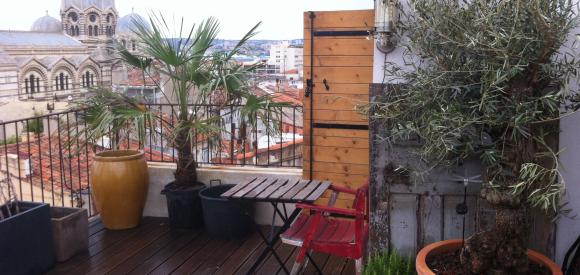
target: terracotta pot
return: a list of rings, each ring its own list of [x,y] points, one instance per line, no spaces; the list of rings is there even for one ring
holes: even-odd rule
[[[112,229],[126,229],[136,227],[140,222],[147,194],[149,182],[149,178],[147,164],[143,152],[132,150],[121,150],[117,151],[110,151],[99,153],[94,157],[94,161],[91,168],[91,174],[92,194],[98,211],[105,228]]]
[[[462,239],[453,239],[438,242],[431,244],[421,249],[416,258],[416,270],[419,275],[436,275],[428,266],[426,260],[429,255],[438,254],[454,251],[461,249],[462,245]],[[528,249],[528,256],[530,260],[546,267],[550,270],[553,275],[562,275],[562,271],[558,265],[548,258],[540,253],[530,249]]]

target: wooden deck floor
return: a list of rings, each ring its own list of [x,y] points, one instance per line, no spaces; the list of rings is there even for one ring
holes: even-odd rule
[[[170,230],[166,219],[158,218],[145,218],[140,226],[136,229],[117,231],[105,230],[99,219],[91,222],[89,229],[89,251],[79,254],[66,262],[57,264],[49,274],[226,274],[245,274],[265,246],[256,233],[243,240],[229,241],[210,238],[203,230],[188,231],[184,230]],[[314,258],[318,265],[322,267],[324,274],[354,274],[354,262],[323,254],[315,254]],[[286,267],[290,270],[297,251],[295,247],[282,244],[277,244],[278,255],[286,262]],[[284,274],[273,257],[269,256],[256,273],[258,274]],[[316,274],[315,269],[309,264],[305,274]]]

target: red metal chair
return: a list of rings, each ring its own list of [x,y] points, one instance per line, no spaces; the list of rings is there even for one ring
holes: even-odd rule
[[[365,250],[368,234],[368,183],[356,190],[353,190],[333,185],[329,189],[333,191],[331,198],[327,206],[323,206],[308,204],[297,204],[297,207],[304,209],[300,215],[291,226],[291,227],[280,236],[283,243],[301,247],[294,264],[291,274],[299,274],[305,265],[305,259],[311,252],[316,251],[347,258],[355,260],[357,274],[362,273],[362,260]],[[351,209],[333,207],[339,193],[346,193],[356,195]]]

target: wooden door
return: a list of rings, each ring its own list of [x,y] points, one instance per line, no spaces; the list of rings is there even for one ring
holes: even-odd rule
[[[369,85],[372,81],[374,44],[372,39],[368,39],[368,32],[374,24],[374,10],[355,10],[353,11],[334,11],[314,12],[311,20],[311,12],[304,13],[304,67],[305,89],[308,94],[308,80],[312,79],[313,87],[310,94],[304,96],[304,162],[303,177],[307,179],[326,180],[355,189],[367,181],[369,174],[369,148],[368,121],[356,111],[355,107],[368,101]],[[348,200],[341,203],[348,204]]]

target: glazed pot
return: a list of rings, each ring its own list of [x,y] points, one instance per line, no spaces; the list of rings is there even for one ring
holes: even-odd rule
[[[149,182],[149,178],[147,164],[144,156],[144,152],[132,150],[120,150],[116,151],[107,151],[96,154],[91,169],[91,175],[92,193],[97,209],[100,214],[104,227],[108,229],[126,229],[136,227],[140,222],[147,194]]]
[[[462,239],[453,239],[438,242],[431,244],[421,249],[416,258],[416,270],[419,275],[435,275],[435,273],[428,267],[427,262],[427,257],[431,255],[444,253],[461,249],[462,245]],[[562,275],[562,273],[559,266],[551,260],[545,256],[540,253],[530,249],[528,249],[528,256],[530,260],[536,263],[548,268],[553,275]]]

